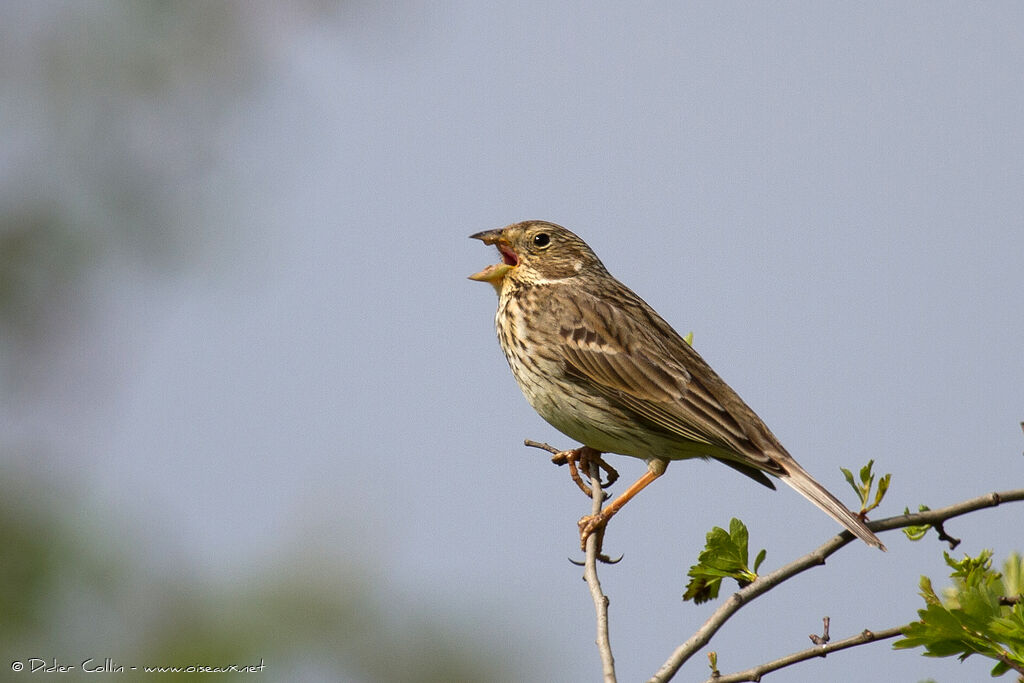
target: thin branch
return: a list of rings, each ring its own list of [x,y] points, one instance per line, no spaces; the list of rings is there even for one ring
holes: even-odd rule
[[[1010,659],[1008,655],[1005,651],[998,655],[998,660],[1010,669],[1024,675],[1024,666]]]
[[[728,598],[689,639],[679,646],[651,679],[648,683],[664,683],[670,680],[684,663],[705,645],[729,618],[746,604],[787,580],[815,566],[823,565],[828,557],[855,539],[849,531],[843,531],[811,552],[776,570],[757,579]],[[999,505],[1004,502],[1024,500],[1024,488],[1000,493],[991,493],[943,508],[887,518],[869,523],[869,528],[876,532],[940,522],[978,510]]]
[[[597,636],[596,641],[602,661],[603,677],[605,683],[616,683],[615,666],[609,639],[608,608],[609,598],[603,593],[597,572],[600,539],[603,535],[603,528],[587,537],[584,577],[589,587],[596,611]],[[589,475],[591,479],[592,501],[592,515],[598,515],[601,511],[605,496],[600,484],[600,468],[597,462],[591,461],[589,465]]]
[[[892,638],[901,635],[902,631],[907,626],[901,626],[878,631],[865,630],[854,636],[828,644],[815,646],[802,651],[791,654],[773,661],[764,663],[746,670],[726,675],[713,676],[704,683],[728,683],[757,682],[765,675],[788,666],[817,657],[823,657],[833,652],[868,643]]]
[[[885,531],[909,526],[934,525],[965,514],[979,510],[997,506],[1005,502],[1012,502],[1024,500],[1024,489],[1018,489],[1004,492],[993,492],[939,509],[895,516],[868,523],[868,527],[875,531]]]

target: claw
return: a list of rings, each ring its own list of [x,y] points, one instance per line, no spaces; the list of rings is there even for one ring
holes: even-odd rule
[[[600,457],[600,452],[596,456],[596,460],[599,467],[607,472],[607,481],[601,484],[601,488],[603,489],[608,487],[615,483],[619,477],[618,472],[610,465]]]
[[[596,560],[604,564],[613,565],[619,563],[624,557],[624,555],[620,555],[620,557],[613,560],[607,555],[602,553],[598,553]],[[567,558],[570,563],[576,566],[583,567],[585,566],[585,561],[578,561],[571,558]]]

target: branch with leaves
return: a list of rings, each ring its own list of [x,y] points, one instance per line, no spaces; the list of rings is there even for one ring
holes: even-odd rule
[[[928,606],[919,612],[921,621],[879,630],[867,630],[829,644],[827,618],[823,637],[811,636],[816,646],[743,671],[725,675],[717,670],[717,653],[711,652],[712,675],[708,682],[759,681],[767,673],[836,651],[904,635],[895,647],[924,647],[927,656],[940,656],[981,654],[997,661],[993,676],[1011,670],[1024,672],[1024,608],[1019,589],[992,598],[991,590],[979,603],[979,586],[996,586],[987,555],[966,559],[958,564],[947,556],[947,562],[956,569],[953,580],[962,579],[958,595],[966,596],[964,604],[939,600],[926,576],[922,578],[922,594]],[[782,583],[813,567],[823,565],[826,559],[855,538],[846,530],[807,554],[763,576],[757,573],[767,554],[762,548],[750,567],[748,530],[739,519],[732,519],[728,531],[715,526],[708,534],[705,548],[687,574],[691,577],[683,598],[699,603],[717,598],[723,579],[735,579],[739,587],[688,640],[678,646],[651,679],[650,683],[668,682],[689,659],[711,641],[719,629],[742,607]],[[921,505],[919,511],[882,519],[867,524],[876,533],[900,528],[911,541],[921,539],[934,527],[940,539],[954,547],[960,541],[947,535],[942,524],[951,519],[1000,504],[1024,500],[1024,489],[988,494],[934,510]],[[589,537],[586,546],[585,577],[594,602],[597,622],[597,643],[601,658],[605,683],[617,680],[609,639],[608,597],[603,593],[597,573],[601,531]],[[844,477],[860,498],[862,518],[879,505],[888,490],[891,477],[888,473],[876,479],[872,460],[855,475],[843,468]],[[573,479],[592,499],[591,514],[598,515],[607,496],[603,490],[611,481],[602,484],[597,463],[591,461],[589,470],[590,486],[584,485],[576,472]],[[547,444],[529,441],[525,444],[550,451],[556,464],[565,464],[565,453]],[[1018,577],[1005,586],[1020,586],[1024,564],[1011,576]],[[980,622],[988,631],[976,631],[969,637],[962,635]],[[978,605],[985,607],[980,615]]]
[[[936,594],[928,577],[921,578],[922,595],[926,603],[925,609],[919,610],[920,621],[878,631],[867,630],[842,640],[829,642],[827,616],[823,636],[812,635],[815,646],[739,672],[723,675],[717,670],[717,653],[709,653],[713,675],[704,683],[735,683],[760,681],[768,673],[840,650],[902,636],[892,647],[899,649],[924,647],[926,656],[939,657],[957,656],[962,660],[975,653],[997,661],[990,675],[998,676],[1011,670],[1024,674],[1024,605],[1020,599],[1024,588],[1024,558],[1014,552],[1007,560],[1001,573],[991,570],[991,551],[983,551],[977,558],[966,557],[958,561],[945,554],[947,564],[953,568],[954,585],[944,591],[942,597]]]
[[[671,679],[682,665],[707,644],[719,629],[742,607],[780,584],[807,570],[824,564],[826,559],[855,538],[849,532],[843,531],[808,554],[774,571],[750,581],[748,570],[736,566],[730,576],[742,586],[726,600],[689,639],[676,648],[667,660],[651,679],[649,683],[662,683]],[[934,526],[953,518],[1011,501],[1024,501],[1024,489],[992,493],[939,509],[897,516],[872,522],[868,525],[875,533],[900,528]],[[691,568],[691,575],[709,572],[704,568]],[[873,642],[878,638],[869,638],[851,645]],[[731,535],[743,539],[745,533]],[[721,538],[713,532],[708,537]],[[711,566],[712,572],[721,566]],[[802,661],[810,657],[805,657],[794,661]],[[740,678],[734,680],[757,680]]]

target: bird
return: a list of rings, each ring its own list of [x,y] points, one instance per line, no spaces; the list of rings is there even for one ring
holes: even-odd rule
[[[783,481],[868,545],[886,549],[860,516],[849,509],[799,465],[760,418],[690,345],[645,301],[609,273],[594,251],[572,231],[548,221],[530,220],[476,233],[469,237],[497,247],[501,260],[468,277],[492,285],[499,296],[494,327],[510,368],[527,401],[544,420],[583,447],[572,452],[590,463],[606,452],[644,459],[648,470],[599,513],[579,520],[581,548],[592,533],[603,532],[609,520],[633,497],[665,472],[671,461],[697,458],[717,460],[773,490],[772,477]]]

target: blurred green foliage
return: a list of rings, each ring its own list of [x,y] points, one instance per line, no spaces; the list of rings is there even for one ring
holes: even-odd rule
[[[1012,669],[1024,675],[1024,606],[1021,578],[1024,573],[1024,558],[1015,552],[1005,561],[1003,573],[992,570],[991,551],[985,550],[976,557],[966,556],[960,561],[944,553],[947,565],[952,568],[953,586],[944,590],[942,598],[937,595],[928,576],[921,576],[921,594],[927,606],[917,612],[921,620],[907,626],[903,631],[905,637],[893,644],[895,648],[923,647],[925,656],[940,657],[957,656],[962,660],[976,653],[996,661],[991,674],[997,677]]]
[[[472,633],[472,626],[449,614],[427,613],[423,606],[410,604],[398,614],[384,611],[369,572],[323,559],[314,550],[241,580],[219,581],[197,576],[170,575],[142,566],[122,541],[95,531],[84,535],[79,524],[70,525],[69,515],[82,511],[48,481],[20,477],[0,484],[0,639],[5,665],[34,658],[77,666],[60,680],[96,680],[80,670],[81,661],[92,656],[99,666],[107,656],[124,666],[241,666],[265,664],[266,680],[436,681],[515,680],[513,675],[499,672],[487,652],[500,646]],[[174,673],[175,680],[209,680],[209,673]]]
[[[280,5],[137,0],[105,3],[11,3],[0,6],[0,101],[5,123],[5,142],[0,162],[0,408],[16,408],[33,394],[32,381],[53,365],[53,350],[74,337],[72,327],[88,317],[91,290],[105,284],[111,265],[155,274],[177,269],[211,237],[194,218],[202,214],[204,197],[223,212],[233,199],[210,184],[227,115],[234,115],[267,69],[282,20],[315,22],[329,7],[315,0]],[[170,567],[153,567],[158,539],[115,538],[103,516],[114,512],[78,500],[69,484],[81,464],[60,454],[37,452],[61,418],[57,416],[8,431],[14,420],[0,419],[0,678],[10,680],[12,662],[37,658],[77,666],[59,680],[98,680],[80,669],[83,659],[112,657],[115,665],[267,665],[263,680],[395,681],[516,680],[517,673],[499,671],[494,651],[508,652],[509,642],[495,643],[465,616],[384,594],[379,569],[326,557],[316,548],[283,553],[258,572],[234,568],[232,578],[210,578],[181,560]],[[174,681],[210,680],[208,673],[177,673]],[[235,234],[226,223],[220,226],[226,240]]]

